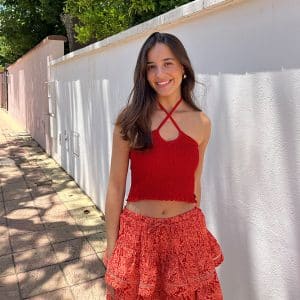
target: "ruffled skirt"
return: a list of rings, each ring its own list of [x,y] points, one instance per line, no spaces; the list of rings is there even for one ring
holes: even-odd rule
[[[113,252],[109,260],[104,261],[106,267],[105,282],[116,290],[114,299],[135,300],[140,299],[147,300],[176,299],[219,300],[223,299],[220,283],[215,268],[223,262],[224,258],[221,248],[216,239],[207,228],[204,214],[200,208],[196,207],[189,211],[173,217],[165,218],[154,218],[141,215],[124,208],[120,216],[120,226],[118,238]],[[110,299],[109,294],[106,299]]]

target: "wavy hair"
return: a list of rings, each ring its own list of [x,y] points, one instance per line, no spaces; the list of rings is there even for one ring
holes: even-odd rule
[[[190,60],[184,47],[180,40],[174,35],[167,33],[154,32],[154,33],[150,35],[141,47],[137,60],[134,73],[134,85],[129,95],[127,104],[123,109],[118,116],[115,124],[121,126],[121,135],[123,139],[129,141],[130,147],[134,149],[144,150],[152,147],[151,130],[151,116],[155,108],[156,98],[156,93],[149,84],[147,78],[147,58],[149,50],[153,48],[158,43],[162,43],[169,47],[169,48],[184,68],[184,73],[186,74],[186,78],[182,80],[181,87],[181,95],[184,101],[197,111],[202,111],[195,103],[193,99],[193,91],[195,84],[195,75]]]

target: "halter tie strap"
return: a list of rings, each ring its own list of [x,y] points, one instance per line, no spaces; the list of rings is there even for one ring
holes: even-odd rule
[[[179,127],[171,115],[176,109],[178,107],[182,100],[182,98],[180,98],[171,110],[170,112],[167,111],[159,101],[158,102],[158,103],[161,108],[166,114],[166,116],[160,124],[157,129],[159,132],[159,130],[169,118],[177,129],[179,131],[181,131]]]

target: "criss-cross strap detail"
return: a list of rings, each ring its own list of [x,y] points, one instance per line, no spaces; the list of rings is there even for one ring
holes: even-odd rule
[[[158,132],[160,129],[169,118],[171,118],[170,119],[179,132],[181,132],[181,130],[171,115],[176,109],[178,107],[182,100],[182,98],[180,98],[171,110],[169,113],[162,105],[158,100],[158,103],[161,108],[166,114],[166,116],[160,124],[157,129]]]

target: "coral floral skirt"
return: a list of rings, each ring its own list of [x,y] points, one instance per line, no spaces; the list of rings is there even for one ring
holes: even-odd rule
[[[204,214],[200,208],[195,207],[187,212],[173,217],[165,218],[156,218],[140,215],[126,208],[122,212],[120,216],[120,226],[118,238],[112,254],[109,260],[103,259],[106,266],[105,282],[114,288],[115,292],[114,298],[107,293],[107,299],[135,300],[140,299],[146,300],[175,299],[219,300],[223,299],[220,283],[215,268],[223,262],[224,258],[221,248],[216,239],[207,228]]]

